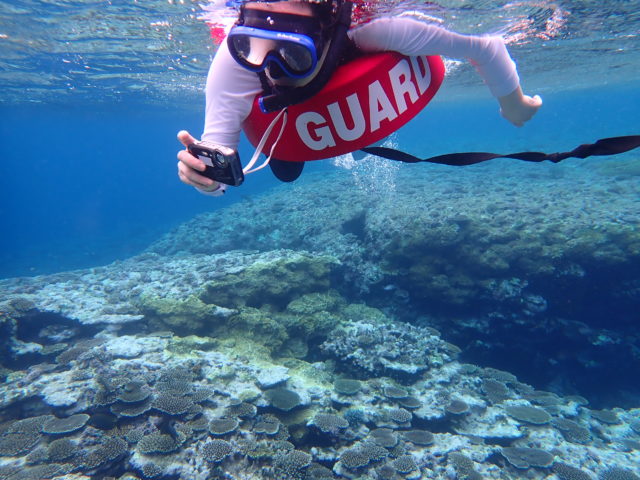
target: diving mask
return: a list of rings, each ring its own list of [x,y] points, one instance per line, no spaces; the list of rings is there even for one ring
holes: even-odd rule
[[[310,16],[273,12],[242,7],[239,22],[230,30],[227,41],[230,53],[237,62],[248,70],[255,72],[263,71],[274,63],[290,78],[305,78],[312,74],[316,68],[325,44],[322,32],[322,24],[317,18]]]

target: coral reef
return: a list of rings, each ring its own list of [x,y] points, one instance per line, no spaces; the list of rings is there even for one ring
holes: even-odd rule
[[[528,469],[532,467],[549,467],[553,462],[553,455],[541,449],[524,447],[508,447],[501,450],[502,455],[508,460],[508,462],[517,468],[522,469]]]
[[[448,347],[432,330],[406,324],[351,322],[352,323],[330,333],[321,347],[324,352],[341,360],[340,367],[352,373],[363,377],[385,375],[410,378],[429,369],[433,366],[439,366],[453,356]]]
[[[241,202],[219,212],[204,214],[180,226],[150,247],[151,252],[167,255],[186,252],[211,254],[228,251],[239,245],[264,252],[277,248],[302,249],[335,257],[342,263],[336,281],[342,294],[395,313],[396,318],[410,322],[421,315],[429,317],[428,322],[447,331],[448,339],[467,350],[469,361],[510,369],[522,375],[530,371],[529,383],[550,384],[559,373],[572,382],[573,391],[586,392],[591,384],[617,382],[611,389],[629,388],[631,395],[638,392],[623,377],[608,374],[626,364],[640,369],[636,348],[640,340],[633,317],[626,313],[640,308],[640,222],[636,178],[628,175],[604,176],[600,171],[556,165],[547,169],[505,164],[494,170],[488,166],[460,169],[432,167],[418,176],[411,167],[393,172],[393,184],[402,188],[364,188],[344,171],[305,176],[305,181],[273,190],[258,202]],[[559,344],[572,352],[561,359],[553,357]],[[624,168],[625,163],[607,163],[598,168]],[[613,329],[609,318],[619,319]],[[331,181],[331,188],[317,188]],[[578,368],[588,373],[577,375]],[[637,166],[637,158],[628,161]]]
[[[101,342],[81,342],[81,353],[40,372],[23,397],[6,397],[25,378],[10,372],[1,390],[5,400],[0,427],[0,463],[13,476],[25,460],[29,465],[24,478],[73,478],[69,475],[106,476],[116,470],[141,479],[152,478],[206,479],[224,475],[236,478],[324,479],[353,478],[451,478],[451,472],[465,479],[517,477],[526,469],[528,478],[543,479],[551,467],[560,479],[583,479],[595,474],[603,478],[631,478],[640,454],[635,448],[619,449],[620,440],[638,438],[639,411],[591,411],[580,397],[567,398],[531,388],[507,372],[457,362],[457,351],[433,329],[396,322],[365,306],[345,308],[343,302],[334,302],[330,314],[340,319],[341,330],[326,333],[326,341],[311,346],[313,356],[324,361],[308,364],[304,360],[272,357],[264,350],[241,350],[225,347],[225,337],[213,342],[198,338],[156,333],[153,343],[135,343],[136,338],[109,327],[100,333]],[[39,394],[59,382],[67,382],[70,390],[81,384],[86,391],[61,408],[54,397]],[[42,413],[17,420],[8,415],[21,411]],[[128,342],[135,346],[135,356],[115,345]],[[396,367],[414,362],[425,368],[403,370]],[[344,369],[361,374],[360,380],[342,376]],[[361,313],[361,318],[346,320],[344,311]],[[375,348],[370,335],[379,335],[383,338]],[[171,347],[177,341],[181,346],[177,355]]]
[[[285,202],[282,192],[272,194],[269,203],[288,208],[277,228],[258,202],[231,227],[217,217],[215,237],[211,235],[213,220],[206,215],[183,226],[152,247],[149,253],[104,267],[40,277],[0,280],[0,375],[0,478],[10,480],[99,478],[180,480],[245,479],[497,479],[511,478],[577,480],[637,479],[640,462],[640,409],[590,406],[584,397],[544,391],[510,372],[459,361],[462,352],[451,338],[468,331],[483,332],[473,343],[477,351],[512,342],[514,350],[523,344],[505,333],[515,326],[533,332],[529,353],[553,332],[567,351],[587,338],[598,351],[620,350],[615,357],[631,373],[636,364],[625,353],[636,338],[631,330],[605,331],[598,325],[559,314],[568,307],[557,304],[571,283],[578,290],[590,282],[595,268],[626,273],[612,280],[612,290],[627,282],[617,298],[627,306],[636,301],[627,267],[637,260],[634,212],[624,213],[625,222],[604,222],[601,229],[587,229],[595,214],[603,222],[609,212],[595,204],[591,217],[583,212],[556,213],[532,206],[536,191],[514,192],[509,174],[492,184],[496,196],[477,200],[478,187],[464,175],[433,184],[433,194],[452,202],[445,208],[413,199],[423,186],[407,177],[404,191],[392,203],[382,198],[374,209],[360,192],[316,192],[305,185],[293,187],[295,201]],[[307,218],[311,211],[323,228],[314,230]],[[456,312],[456,325],[442,323],[450,312]],[[237,243],[259,251],[230,251]],[[447,341],[433,325],[446,326]],[[433,306],[432,316],[421,310],[427,302]],[[233,215],[235,206],[217,216]],[[564,300],[577,298],[572,290]]]
[[[549,423],[551,416],[546,411],[539,408],[526,405],[508,405],[506,409],[507,414],[518,420],[528,423],[539,425]]]
[[[437,169],[437,180],[430,177],[428,190],[424,188],[425,177],[413,175],[412,169],[401,169],[396,176],[402,187],[387,194],[355,188],[350,177],[341,172],[331,176],[332,192],[319,191],[315,177],[294,187],[277,189],[260,202],[240,203],[222,211],[198,216],[156,242],[149,250],[164,255],[187,252],[212,254],[233,250],[236,245],[263,251],[279,248],[293,248],[330,254],[340,259],[345,267],[345,280],[390,299],[403,290],[414,302],[420,299],[445,306],[465,306],[470,309],[499,307],[503,314],[536,315],[547,308],[562,309],[566,298],[575,297],[588,310],[588,301],[575,284],[588,285],[591,273],[603,268],[637,264],[640,254],[638,248],[638,201],[633,178],[616,177],[616,196],[609,193],[611,178],[603,179],[586,170],[535,169],[535,182],[522,182],[522,165],[500,171],[499,176],[489,169]],[[618,293],[625,278],[619,278],[601,298]],[[590,202],[587,210],[574,196],[576,190]],[[557,189],[558,172],[563,173],[562,181],[570,184]],[[287,215],[282,217],[280,205],[287,209]],[[216,235],[209,234],[215,225]],[[396,288],[383,290],[389,284]]]

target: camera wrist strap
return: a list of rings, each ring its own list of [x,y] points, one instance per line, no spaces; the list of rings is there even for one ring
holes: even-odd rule
[[[269,164],[274,151],[282,136],[287,122],[287,109],[285,106],[276,116],[269,125],[257,146],[251,159],[243,170],[244,175],[255,172],[264,168]],[[280,130],[276,139],[269,150],[269,154],[265,161],[259,167],[252,168],[257,161],[273,129],[280,120],[282,117],[282,123]]]

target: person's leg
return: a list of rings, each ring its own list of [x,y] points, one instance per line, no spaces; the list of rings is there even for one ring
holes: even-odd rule
[[[278,179],[284,182],[293,182],[301,175],[305,162],[298,162],[284,161],[273,158],[268,162],[272,172]]]

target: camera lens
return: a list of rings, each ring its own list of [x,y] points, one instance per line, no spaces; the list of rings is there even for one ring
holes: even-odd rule
[[[220,167],[224,167],[226,164],[226,160],[224,156],[219,152],[215,152],[215,160],[218,164]]]

